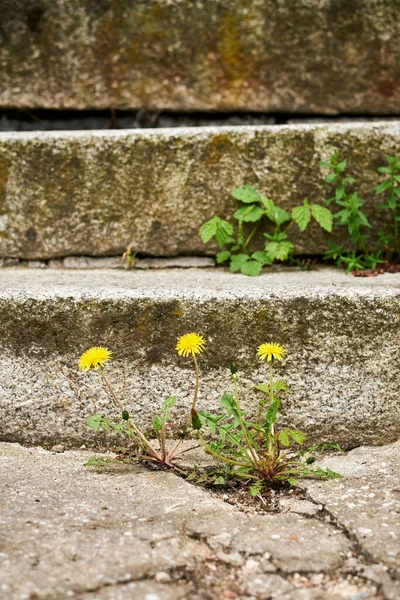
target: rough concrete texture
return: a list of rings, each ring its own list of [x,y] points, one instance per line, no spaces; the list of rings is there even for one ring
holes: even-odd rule
[[[327,466],[345,476],[343,480],[335,480],[331,487],[317,482],[307,482],[307,489],[314,501],[322,503],[327,511],[334,515],[344,528],[352,532],[354,539],[373,562],[383,561],[389,567],[394,570],[400,579],[400,485],[399,469],[400,463],[400,441],[396,444],[382,448],[358,448],[352,451],[349,456],[341,456],[325,459],[323,466]]]
[[[399,361],[400,274],[389,274],[360,280],[333,268],[307,272],[291,269],[267,273],[257,278],[235,275],[219,270],[196,269],[159,271],[80,271],[3,269],[0,281],[0,330],[1,352],[0,402],[2,407],[1,436],[2,440],[48,444],[115,446],[118,441],[106,435],[96,436],[85,425],[85,417],[98,411],[118,417],[97,372],[81,373],[76,365],[80,354],[91,346],[104,345],[114,352],[114,360],[106,370],[124,405],[142,426],[149,425],[162,400],[171,395],[178,395],[175,413],[177,421],[186,419],[194,388],[194,368],[191,360],[177,355],[175,347],[178,336],[193,330],[207,338],[207,350],[199,358],[201,373],[199,408],[216,409],[223,392],[231,388],[228,365],[233,360],[239,364],[244,407],[254,414],[258,397],[252,386],[268,379],[267,367],[255,358],[257,345],[269,341],[281,343],[287,350],[287,359],[276,367],[276,378],[287,378],[291,391],[282,400],[282,415],[285,423],[306,431],[313,440],[339,442],[349,448],[363,443],[380,444],[396,440],[400,432]]]
[[[245,509],[226,494],[217,496],[204,489],[192,485],[170,472],[150,471],[134,465],[112,465],[94,471],[83,466],[91,454],[81,451],[56,454],[38,448],[24,448],[15,444],[0,444],[0,468],[2,483],[0,528],[2,541],[0,557],[0,598],[7,600],[59,600],[67,598],[82,600],[210,600],[214,599],[281,600],[398,600],[400,593],[398,562],[399,510],[399,443],[380,449],[362,448],[334,461],[345,473],[344,480],[307,485],[308,501],[300,492],[278,493],[286,502],[285,512]],[[383,519],[388,521],[392,535],[385,536],[386,551],[371,554],[369,539],[380,539]],[[360,534],[360,525],[370,503],[371,488],[378,492],[372,501],[380,518],[367,520],[370,536]],[[294,506],[313,504],[315,511],[313,515],[302,516],[290,508]],[[359,503],[338,502],[338,497],[351,488]],[[381,503],[382,494],[393,494],[393,503]],[[378,476],[377,467],[384,460],[385,472]]]
[[[385,162],[384,153],[397,154],[400,142],[400,123],[392,122],[299,126],[181,129],[93,132],[0,133],[0,256],[30,259],[48,259],[72,255],[109,256],[121,254],[130,243],[134,251],[155,256],[215,253],[216,246],[203,244],[198,234],[201,224],[216,214],[230,219],[238,203],[229,194],[236,186],[252,184],[282,207],[289,208],[302,203],[305,197],[319,204],[333,193],[322,184],[327,170],[318,164],[337,148],[349,161],[349,173],[360,182],[360,195],[366,199],[365,211],[377,235],[380,229],[386,229],[391,218],[383,211],[376,210],[376,204],[382,201],[382,196],[377,197],[371,188],[383,178],[375,170]],[[337,228],[331,236],[314,223],[302,234],[293,226],[291,236],[298,254],[321,254],[329,239],[349,245],[346,227]]]
[[[239,110],[329,113],[398,113],[400,109],[399,46],[400,26],[397,16],[400,6],[399,0],[326,0],[318,2],[314,0],[209,0],[193,2],[182,0],[152,0],[132,2],[128,0],[43,0],[39,3],[15,0],[3,3],[0,33],[0,104],[5,107],[158,109],[191,110]]]

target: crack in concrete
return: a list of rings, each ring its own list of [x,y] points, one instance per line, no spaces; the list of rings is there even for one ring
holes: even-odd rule
[[[329,522],[339,531],[345,535],[352,547],[352,552],[355,557],[360,560],[359,567],[372,566],[384,567],[388,575],[393,582],[400,582],[400,575],[394,569],[382,562],[376,560],[362,545],[355,534],[334,515],[334,513],[327,509],[325,504],[320,501],[316,501],[312,496],[308,489],[302,488],[304,492],[304,498],[316,505],[323,507],[313,518],[324,521],[326,517],[329,517]],[[372,583],[378,587],[378,590],[386,600],[388,597],[382,592],[383,584],[357,570],[357,576],[364,580]],[[344,560],[341,566],[336,570],[342,570],[345,566],[346,560]],[[345,570],[346,573],[351,574],[351,568]]]

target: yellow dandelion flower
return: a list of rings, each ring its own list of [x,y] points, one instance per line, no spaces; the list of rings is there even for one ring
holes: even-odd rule
[[[176,345],[176,349],[179,355],[186,357],[191,355],[200,354],[205,349],[206,341],[202,336],[196,333],[188,333],[180,337],[179,337]]]
[[[265,343],[260,345],[257,349],[257,357],[261,360],[266,360],[269,362],[276,360],[280,361],[284,358],[285,352],[284,348],[278,344],[274,343]]]
[[[111,360],[112,352],[106,348],[102,347],[92,347],[82,354],[79,361],[79,368],[85,371],[87,371],[91,368],[97,369],[104,366],[107,361]]]

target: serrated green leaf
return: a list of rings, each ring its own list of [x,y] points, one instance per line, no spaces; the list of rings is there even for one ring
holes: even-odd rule
[[[112,429],[117,432],[126,434],[128,433],[127,430],[128,426],[126,421],[125,420],[120,423],[116,425],[113,425],[111,424]]]
[[[248,222],[255,222],[261,219],[264,213],[260,207],[256,205],[245,205],[234,212],[233,217],[239,221]]]
[[[361,224],[367,227],[371,228],[371,226],[367,219],[366,215],[361,211],[357,211],[357,215]]]
[[[286,447],[289,447],[290,443],[289,435],[286,429],[285,429],[278,434],[278,439],[281,444]]]
[[[163,421],[159,416],[155,416],[153,420],[153,429],[156,431],[160,431],[163,425]]]
[[[224,478],[225,477],[219,476],[215,478],[213,482],[213,485],[225,485],[226,483],[226,482]]]
[[[335,192],[335,196],[336,200],[341,200],[344,195],[345,191],[345,188],[342,186],[340,186],[336,188]]]
[[[265,246],[265,251],[269,260],[272,262],[275,260],[287,260],[291,252],[293,251],[294,247],[292,243],[288,241],[277,242],[271,241],[273,242],[267,242]]]
[[[222,251],[218,253],[217,252],[216,259],[217,263],[220,264],[226,261],[230,258],[231,254],[230,251],[226,250],[227,251]]]
[[[260,391],[266,394],[269,394],[269,386],[265,384],[259,384],[255,386],[255,389]]]
[[[290,430],[290,435],[292,438],[297,444],[301,445],[305,442],[306,438],[306,436],[303,432],[296,430]]]
[[[215,234],[215,238],[218,246],[221,247],[228,241],[233,232],[233,225],[228,222],[221,219],[218,225],[217,224],[217,229]]]
[[[260,274],[262,270],[263,265],[259,262],[255,260],[250,260],[242,264],[241,268],[241,272],[245,275],[250,276],[256,276]]]
[[[96,414],[91,416],[90,416],[86,419],[86,423],[89,427],[95,431],[98,431],[100,427],[102,427],[107,430],[109,429],[110,423],[108,420],[106,420],[102,414]]]
[[[331,183],[335,182],[335,181],[337,177],[336,173],[329,173],[326,178],[325,181],[330,184]]]
[[[281,390],[286,391],[288,388],[288,386],[284,380],[278,380],[273,383],[273,390]]]
[[[235,272],[240,271],[243,264],[249,260],[249,256],[246,254],[239,254],[231,256],[230,269],[231,272]]]
[[[229,434],[229,431],[234,427],[233,424],[229,423],[219,426],[218,427],[218,432],[221,438],[222,442],[225,442],[227,434]]]
[[[200,228],[199,233],[203,243],[208,243],[214,235],[218,245],[221,248],[229,239],[233,232],[233,226],[228,222],[224,220],[217,216],[216,216],[211,219],[203,224]]]
[[[334,214],[334,218],[339,220],[341,225],[346,224],[350,216],[350,214],[349,210],[345,209],[342,210]]]
[[[207,425],[213,434],[215,434],[217,425],[224,417],[224,415],[213,415],[209,413],[206,411],[199,411],[197,414],[202,424]]]
[[[388,180],[385,180],[378,185],[373,188],[376,193],[376,194],[380,194],[387,190],[392,186],[392,182],[391,179],[386,179]]]
[[[272,213],[275,207],[274,203],[272,200],[272,199],[265,197],[260,197],[261,201],[264,206],[267,213]]]
[[[220,401],[220,405],[225,409],[229,416],[236,415],[238,410],[237,408],[237,404],[232,394],[228,393],[224,393]]]
[[[228,416],[234,417],[234,425],[235,427],[240,424],[239,411],[235,398],[230,393],[224,393],[221,399],[220,403],[222,407],[226,410]],[[240,411],[242,415],[245,415],[244,411]]]
[[[219,217],[216,216],[204,223],[203,223],[199,230],[199,233],[203,243],[208,243],[216,233],[218,225],[221,220]]]
[[[291,219],[291,216],[289,212],[285,210],[278,206],[274,206],[274,210],[267,214],[268,218],[278,225],[281,225]]]
[[[333,222],[333,216],[330,210],[325,207],[318,205],[313,204],[311,207],[311,213],[314,218],[322,228],[331,233]]]
[[[253,186],[249,185],[245,185],[245,186],[234,189],[231,194],[234,198],[246,204],[259,202],[262,198],[260,196]]]
[[[259,262],[263,265],[267,265],[271,264],[265,251],[255,251],[251,256],[251,258]]]
[[[293,252],[294,248],[293,244],[288,241],[284,241],[279,243],[277,249],[276,247],[275,255],[277,260],[279,260],[283,261],[288,259],[289,255]]]
[[[173,407],[176,402],[177,398],[176,396],[170,396],[163,402],[162,407],[165,410],[167,410]]]
[[[311,214],[310,209],[308,204],[303,204],[303,205],[296,207],[292,209],[292,217],[298,226],[301,231],[305,230],[311,218]]]
[[[275,261],[276,255],[276,251],[278,246],[278,242],[270,241],[272,242],[267,242],[265,245],[265,251],[268,259],[271,263]]]

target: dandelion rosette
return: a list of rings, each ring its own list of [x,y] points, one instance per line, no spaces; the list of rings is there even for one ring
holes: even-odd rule
[[[270,342],[272,343],[265,343],[260,345],[257,349],[257,357],[261,360],[266,360],[270,362],[274,360],[282,361],[286,352],[284,348],[278,344]]]
[[[205,350],[206,340],[200,335],[196,333],[188,333],[180,337],[179,337],[176,345],[176,349],[179,355],[182,356],[187,357],[191,355],[199,354]]]
[[[79,368],[87,372],[91,368],[98,369],[105,366],[104,365],[107,361],[111,360],[112,352],[106,348],[102,347],[92,347],[82,354],[79,361]]]

